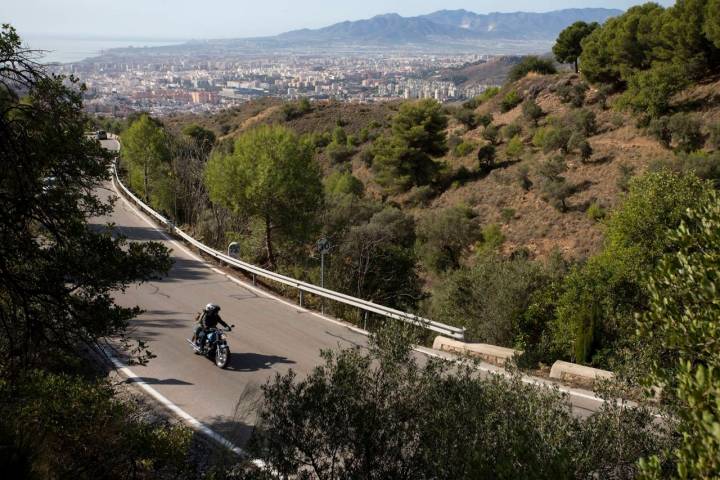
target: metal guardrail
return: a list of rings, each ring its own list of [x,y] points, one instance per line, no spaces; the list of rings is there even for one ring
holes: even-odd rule
[[[358,298],[291,278],[236,259],[203,244],[178,228],[169,220],[144,203],[136,196],[121,182],[117,172],[117,168],[113,168],[113,179],[126,195],[145,212],[170,229],[175,234],[201,251],[219,260],[256,276],[282,284],[296,288],[301,292],[305,292],[358,308],[364,311],[374,313],[433,331],[458,340],[464,340],[465,329],[448,325]]]

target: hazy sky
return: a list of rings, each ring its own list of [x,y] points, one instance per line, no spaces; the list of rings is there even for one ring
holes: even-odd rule
[[[113,0],[3,0],[0,22],[10,22],[24,35],[59,35],[135,38],[170,38],[174,39],[240,37],[271,35],[298,28],[316,28],[340,21],[367,18],[378,14],[394,12],[407,16],[422,14],[441,9],[466,9],[480,14],[495,11],[544,11],[575,7],[601,7],[625,9],[643,1],[623,0],[551,0],[543,2],[535,0],[272,0]],[[672,0],[660,0],[663,5],[673,4]]]

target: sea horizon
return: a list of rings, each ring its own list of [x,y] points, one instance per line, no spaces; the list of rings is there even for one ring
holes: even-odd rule
[[[121,48],[132,47],[136,48],[162,46],[183,43],[185,39],[167,39],[132,37],[119,38],[115,37],[81,36],[34,34],[26,34],[22,36],[24,46],[31,49],[46,51],[37,59],[42,63],[72,63],[100,55],[102,51],[114,48]]]

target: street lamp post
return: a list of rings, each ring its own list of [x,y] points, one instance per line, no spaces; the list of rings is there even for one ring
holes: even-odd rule
[[[320,284],[321,288],[324,288],[324,256],[329,252],[330,248],[330,241],[326,238],[322,238],[318,240],[316,246],[321,258],[321,269]],[[321,300],[321,313],[324,314],[324,297]]]

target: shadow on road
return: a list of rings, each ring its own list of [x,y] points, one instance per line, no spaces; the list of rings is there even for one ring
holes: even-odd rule
[[[245,372],[252,372],[271,368],[276,364],[295,364],[296,362],[285,357],[281,356],[256,354],[257,353],[237,353],[233,352],[230,358],[230,362],[226,369],[230,371]]]
[[[107,224],[101,223],[92,223],[88,226],[95,231],[105,231],[110,230],[115,235],[121,235],[132,241],[163,241],[166,239],[159,230],[151,227],[121,226],[115,225],[113,228],[109,229]]]
[[[145,383],[151,385],[194,385],[191,383],[177,379],[172,378],[166,379],[160,379],[148,377],[138,377],[136,378],[128,378],[124,383]]]
[[[244,447],[252,435],[262,400],[262,392],[258,383],[251,382],[238,391],[238,397],[232,415],[226,416],[216,416],[204,421],[207,426],[237,446]]]

